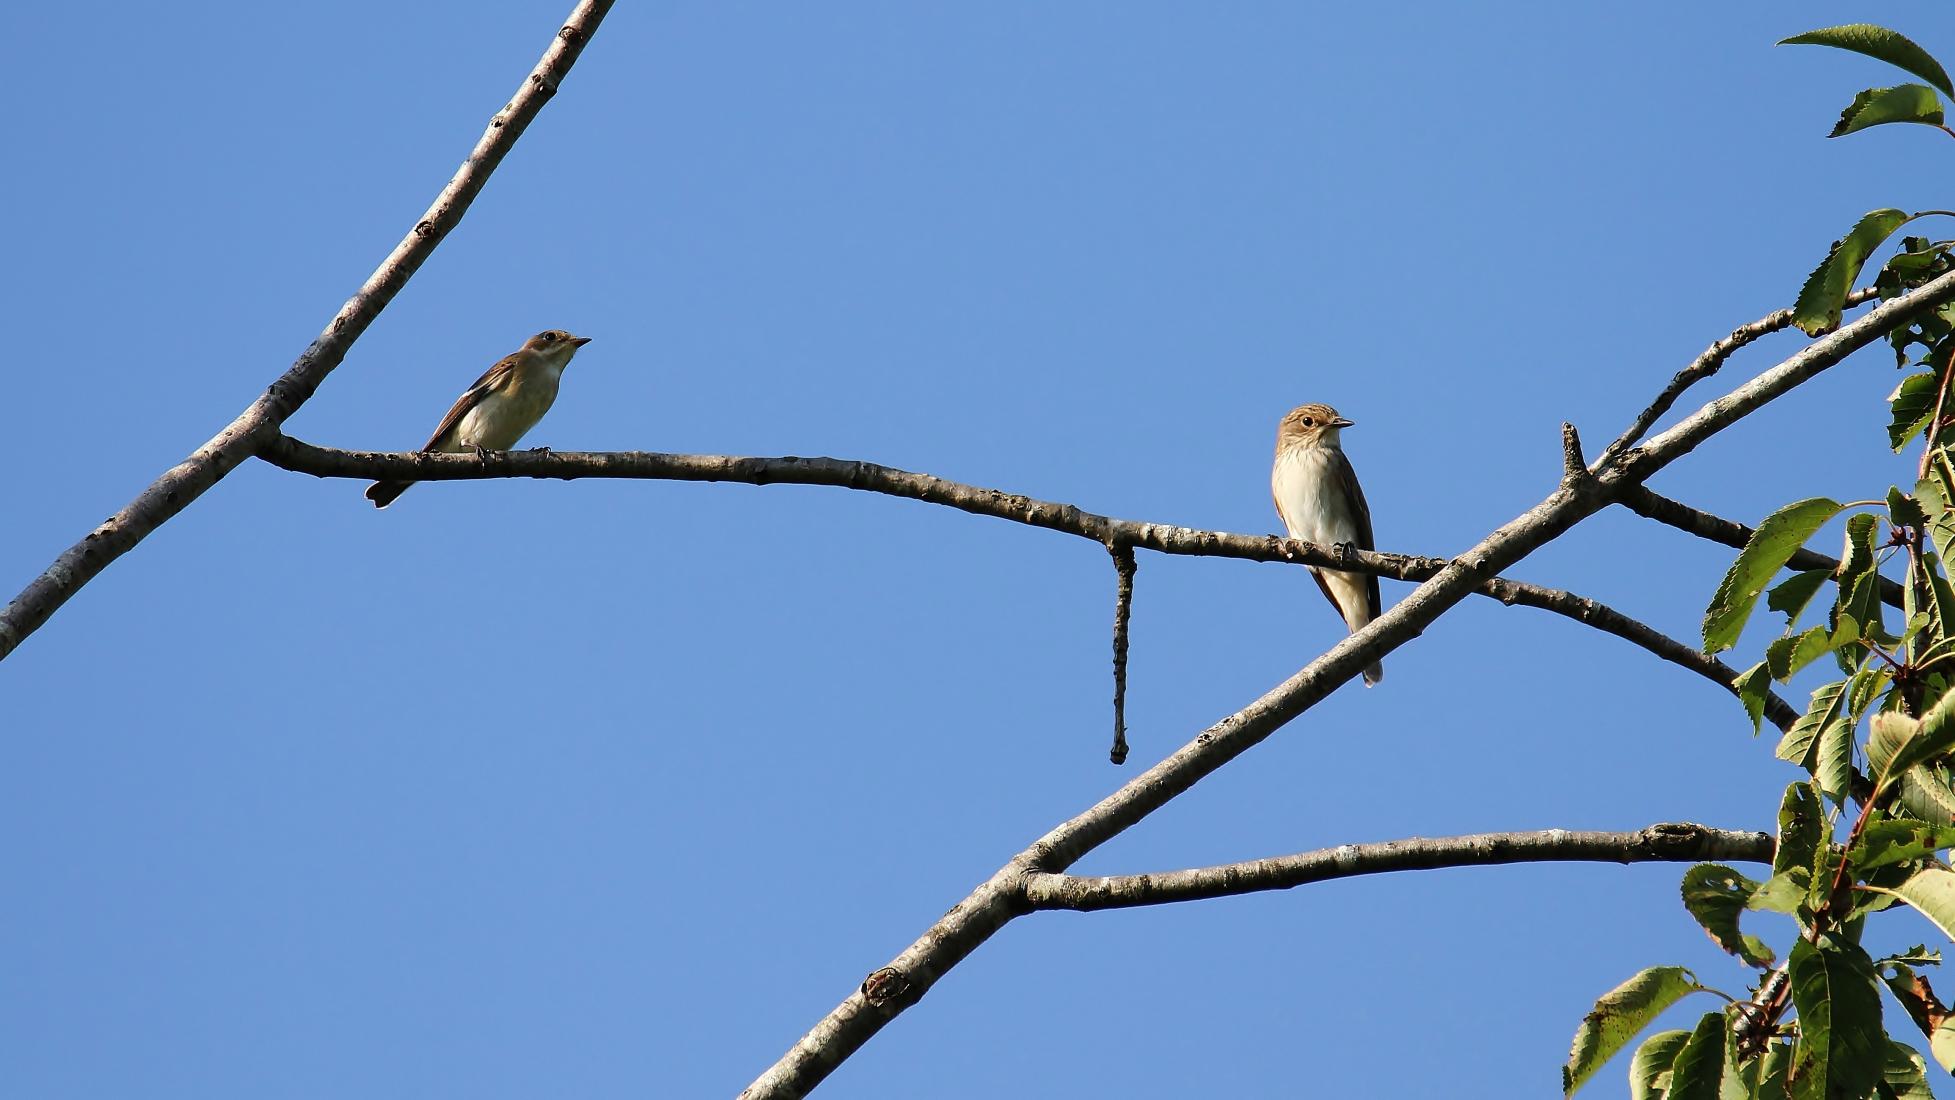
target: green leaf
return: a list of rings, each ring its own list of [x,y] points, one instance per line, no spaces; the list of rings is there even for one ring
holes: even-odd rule
[[[1703,989],[1689,970],[1681,967],[1649,967],[1602,996],[1585,1017],[1574,1038],[1568,1063],[1563,1068],[1564,1094],[1571,1095],[1663,1010],[1689,994]]]
[[[1760,662],[1739,675],[1733,682],[1733,689],[1737,694],[1753,727],[1754,736],[1760,731],[1767,699],[1770,693],[1772,678],[1766,663]]]
[[[1706,863],[1693,866],[1683,876],[1681,890],[1683,904],[1719,947],[1753,966],[1769,965],[1774,958],[1770,947],[1757,937],[1740,932],[1739,916],[1759,887],[1758,883],[1724,865]]]
[[[1770,1042],[1760,1060],[1760,1080],[1754,1095],[1762,1100],[1786,1100],[1790,1095],[1790,1087],[1787,1079],[1791,1065],[1794,1044],[1786,1042]]]
[[[1940,757],[1955,749],[1955,693],[1945,694],[1919,722],[1894,712],[1875,715],[1868,747],[1870,769],[1876,778],[1876,793],[1913,767]]]
[[[1890,524],[1897,528],[1920,528],[1925,524],[1926,518],[1920,503],[1911,496],[1903,493],[1897,486],[1890,486],[1887,498]]]
[[[1888,960],[1876,960],[1875,965],[1890,993],[1906,1012],[1914,1024],[1926,1035],[1931,1035],[1933,1030],[1930,1014],[1930,1005],[1926,996],[1929,992],[1924,985],[1917,988],[1917,977],[1907,961]]]
[[[1923,860],[1940,851],[1955,847],[1955,825],[1938,825],[1930,822],[1907,819],[1887,819],[1871,822],[1865,826],[1850,856],[1854,868],[1862,873],[1886,866]]]
[[[1775,875],[1794,868],[1810,870],[1826,832],[1824,811],[1815,788],[1808,782],[1795,782],[1788,785],[1783,795],[1778,815],[1778,832],[1772,867]]]
[[[1852,676],[1847,696],[1848,723],[1856,724],[1878,695],[1888,684],[1891,679],[1892,672],[1885,664],[1861,669]]]
[[[1884,712],[1875,715],[1871,721],[1867,750],[1869,769],[1877,777],[1884,777],[1892,766],[1896,757],[1909,743],[1919,741],[1921,722],[1900,712]]]
[[[1810,31],[1781,40],[1778,44],[1816,44],[1858,53],[1884,61],[1925,81],[1954,98],[1955,90],[1942,66],[1925,50],[1897,32],[1872,24],[1848,24]]]
[[[1663,1091],[1654,1086],[1655,1077],[1668,1072],[1677,1054],[1692,1033],[1682,1030],[1666,1030],[1652,1035],[1639,1046],[1631,1060],[1629,1071],[1630,1100],[1663,1100]]]
[[[1889,396],[1892,417],[1887,430],[1891,448],[1897,453],[1904,449],[1913,437],[1924,430],[1938,395],[1938,374],[1932,370],[1911,374],[1904,378]]]
[[[1904,84],[1891,87],[1866,89],[1857,94],[1851,103],[1844,111],[1829,137],[1836,138],[1878,125],[1893,123],[1916,123],[1940,127],[1943,120],[1942,105],[1934,89],[1918,84]]]
[[[1789,973],[1801,1034],[1790,1077],[1793,1093],[1802,1100],[1832,1100],[1837,1097],[1862,1097],[1872,1092],[1884,1064],[1886,1036],[1882,1027],[1877,975],[1870,958],[1857,944],[1830,933],[1821,933],[1815,943],[1802,938],[1795,941],[1789,959]]]
[[[1813,498],[1785,506],[1765,519],[1752,535],[1717,590],[1703,623],[1704,652],[1715,653],[1733,646],[1764,587],[1799,547],[1842,508],[1837,502],[1823,498]]]
[[[1955,1018],[1948,1018],[1934,1028],[1929,1037],[1930,1051],[1938,1063],[1946,1072],[1955,1073]]]
[[[1807,710],[1784,735],[1775,750],[1775,755],[1779,758],[1803,767],[1807,766],[1823,728],[1839,723],[1839,709],[1849,683],[1845,679],[1821,686],[1813,692]]]
[[[1947,466],[1942,459],[1948,456],[1946,448],[1937,447],[1935,451],[1935,460],[1929,463],[1927,476],[1917,482],[1915,493],[1928,515],[1928,532],[1936,547],[1944,550],[1955,541],[1955,507],[1951,507],[1951,502],[1955,502],[1955,491],[1947,485]]]
[[[1813,879],[1812,869],[1807,866],[1792,866],[1775,874],[1752,893],[1746,905],[1749,909],[1797,915],[1808,899]]]
[[[1802,287],[1794,308],[1794,323],[1809,335],[1818,336],[1838,327],[1846,298],[1870,254],[1901,226],[1910,220],[1910,216],[1900,210],[1888,208],[1872,211],[1862,217],[1844,237],[1834,243],[1825,259],[1812,273]]]
[[[1918,872],[1893,891],[1930,920],[1947,935],[1955,938],[1955,873],[1941,868],[1927,868]]]
[[[1767,596],[1768,609],[1786,613],[1788,628],[1795,622],[1821,586],[1832,578],[1832,570],[1814,569],[1796,573],[1772,589]]]
[[[1921,555],[1921,565],[1928,578],[1929,611],[1933,625],[1929,636],[1936,641],[1955,635],[1955,591],[1941,571],[1939,561],[1934,553],[1924,551]]]
[[[1824,626],[1815,626],[1800,634],[1785,636],[1775,640],[1767,647],[1766,662],[1770,667],[1772,678],[1781,682],[1789,682],[1790,678],[1815,660],[1827,654],[1832,648],[1831,634]]]
[[[1889,1039],[1887,1045],[1886,1055],[1882,1073],[1885,1094],[1891,1095],[1897,1100],[1935,1100],[1925,1079],[1925,1060],[1914,1048]]]
[[[1911,813],[1926,820],[1944,823],[1955,822],[1955,792],[1942,777],[1929,768],[1917,767],[1903,774],[1898,789],[1900,801]]]
[[[1813,772],[1815,781],[1821,792],[1837,805],[1843,804],[1850,787],[1852,778],[1853,728],[1849,722],[1836,719],[1825,726],[1820,733]]]
[[[1727,1040],[1728,1026],[1723,1011],[1714,1011],[1704,1015],[1676,1055],[1671,1067],[1671,1079],[1663,1100],[1720,1100],[1726,1093],[1723,1088],[1727,1073]]]
[[[1841,566],[1838,575],[1842,588],[1850,587],[1875,568],[1877,551],[1876,540],[1878,521],[1874,515],[1861,511],[1849,517],[1845,525]]]

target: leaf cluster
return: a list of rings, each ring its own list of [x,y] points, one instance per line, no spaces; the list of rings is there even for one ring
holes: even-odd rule
[[[1887,444],[1897,453],[1920,440],[1919,476],[1910,488],[1890,487],[1882,499],[1844,503],[1817,497],[1788,504],[1760,522],[1712,597],[1701,630],[1706,654],[1735,647],[1759,604],[1784,617],[1781,632],[1734,685],[1756,733],[1769,690],[1817,666],[1834,669],[1778,742],[1774,754],[1808,773],[1783,791],[1771,875],[1760,882],[1722,864],[1697,864],[1682,876],[1681,902],[1709,937],[1757,979],[1745,1000],[1719,993],[1679,966],[1646,968],[1600,998],[1579,1028],[1563,1076],[1564,1094],[1572,1094],[1667,1009],[1692,994],[1710,993],[1726,1002],[1688,1028],[1655,1032],[1636,1045],[1628,1069],[1633,1098],[1813,1100],[1931,1097],[1922,1053],[1888,1034],[1879,991],[1886,987],[1944,1070],[1955,1071],[1955,1020],[1918,969],[1940,963],[1940,952],[1922,947],[1876,960],[1860,944],[1867,919],[1898,904],[1911,907],[1955,938],[1955,873],[1940,855],[1955,846],[1955,596],[1940,556],[1955,540],[1955,405],[1948,392],[1955,369],[1955,306],[1921,314],[1889,337],[1901,368],[1915,366],[1888,395]],[[1927,124],[1947,133],[1941,96],[1955,97],[1947,71],[1926,50],[1886,27],[1859,24],[1815,30],[1784,41],[1846,49],[1887,62],[1922,81],[1863,90],[1845,108],[1830,137],[1895,123]],[[1811,336],[1835,329],[1866,264],[1904,224],[1947,211],[1907,212],[1886,207],[1864,215],[1832,248],[1801,289],[1792,319]],[[1873,284],[1881,298],[1894,298],[1955,267],[1950,242],[1909,235],[1880,268]],[[1793,555],[1836,519],[1842,520],[1839,566],[1781,575]],[[1740,925],[1758,910],[1788,915],[1798,930],[1783,953]]]

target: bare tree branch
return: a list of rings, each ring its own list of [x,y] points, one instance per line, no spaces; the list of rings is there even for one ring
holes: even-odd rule
[[[1724,428],[1850,355],[1922,310],[1955,298],[1955,271],[1936,278],[1905,297],[1886,302],[1702,408],[1676,426],[1580,479],[1570,474],[1543,502],[1496,530],[1386,612],[1260,698],[1211,727],[1089,809],[1055,828],[1013,859],[841,1003],[741,1094],[747,1098],[802,1096],[999,928],[1030,908],[1023,881],[1030,873],[1058,873],[1256,744],[1423,629],[1495,574],[1547,543]]]
[[[1671,862],[1724,861],[1771,862],[1776,840],[1767,833],[1720,830],[1689,823],[1664,823],[1629,832],[1576,831],[1557,829],[1433,838],[1416,838],[1343,846],[1283,856],[1186,870],[1121,876],[1090,877],[1034,872],[1024,878],[1025,895],[1033,909],[1089,911],[1170,903],[1285,889],[1326,880],[1399,871],[1536,862]]]
[[[0,660],[9,654],[85,584],[254,453],[311,396],[352,345],[463,216],[498,164],[555,92],[612,4],[612,0],[581,0],[514,97],[491,119],[487,130],[428,210],[293,365],[238,417],[63,554],[0,612]]]
[[[354,452],[331,450],[283,436],[264,447],[259,457],[284,469],[321,476],[363,479],[456,480],[502,477],[571,478],[590,477],[661,480],[824,485],[901,497],[1068,534],[1129,550],[1137,546],[1168,554],[1325,566],[1410,581],[1423,581],[1438,575],[1449,563],[1444,559],[1318,545],[1271,535],[1255,536],[1112,518],[1063,504],[867,462],[828,458],[682,455],[647,452],[579,452],[515,451],[478,457],[471,454]],[[1735,670],[1594,599],[1496,576],[1478,583],[1475,592],[1508,603],[1554,612],[1627,640],[1667,661],[1702,675],[1735,693]],[[1799,714],[1775,695],[1768,695],[1766,715],[1783,731]]]
[[[1675,376],[1620,436],[1606,448],[1596,466],[1613,464],[1625,450],[1637,443],[1655,422],[1673,406],[1678,397],[1691,386],[1714,375],[1734,353],[1761,337],[1791,327],[1795,310],[1783,309],[1736,329],[1729,335],[1715,342]],[[1851,292],[1843,303],[1847,309],[1877,298],[1878,292],[1871,287]]]
[[[1618,503],[1642,516],[1711,541],[1742,550],[1753,534],[1753,528],[1694,508],[1656,493],[1640,485],[1619,494]],[[1840,560],[1801,547],[1788,560],[1789,567],[1798,570],[1823,569],[1836,575],[1842,566]],[[1904,590],[1899,583],[1883,576],[1879,578],[1881,602],[1898,609],[1904,607]]]
[[[1113,740],[1109,755],[1110,762],[1116,765],[1124,764],[1129,752],[1124,721],[1130,622],[1134,580],[1137,564],[1132,548],[1122,543],[1109,546],[1117,571],[1117,598],[1113,634],[1113,663],[1114,685],[1113,708]]]

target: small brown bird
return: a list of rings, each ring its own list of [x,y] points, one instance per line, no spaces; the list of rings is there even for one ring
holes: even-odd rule
[[[1340,543],[1364,550],[1375,549],[1370,512],[1351,463],[1341,449],[1340,432],[1354,424],[1325,404],[1304,404],[1290,411],[1280,422],[1271,483],[1275,506],[1291,537],[1328,548]],[[1369,623],[1381,612],[1378,577],[1310,566],[1311,574],[1353,633]],[[1382,665],[1376,662],[1363,671],[1363,679],[1368,687],[1382,680]]]
[[[590,337],[576,337],[563,330],[547,330],[528,339],[520,350],[502,359],[481,376],[452,406],[421,451],[455,453],[501,451],[513,448],[553,405],[563,369]],[[384,508],[411,486],[413,481],[377,481],[364,493],[378,508]]]

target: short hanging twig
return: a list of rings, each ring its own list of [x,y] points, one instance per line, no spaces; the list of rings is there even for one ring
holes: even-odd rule
[[[1131,608],[1134,576],[1137,569],[1137,562],[1131,546],[1121,543],[1113,543],[1107,546],[1115,564],[1118,577],[1116,611],[1113,629],[1113,664],[1114,684],[1113,707],[1113,740],[1109,758],[1114,765],[1123,765],[1129,753],[1124,717]]]

